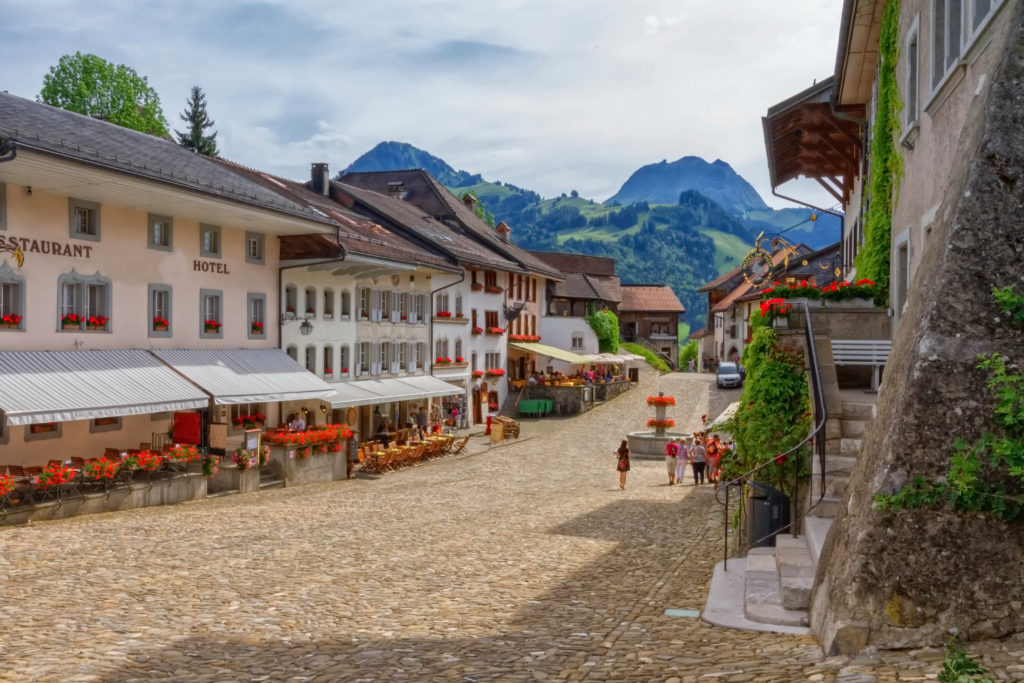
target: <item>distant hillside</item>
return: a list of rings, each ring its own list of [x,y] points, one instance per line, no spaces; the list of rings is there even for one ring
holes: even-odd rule
[[[653,204],[676,204],[681,192],[689,190],[698,192],[714,201],[727,211],[737,214],[758,210],[770,210],[752,186],[734,171],[729,164],[721,160],[710,163],[699,157],[687,156],[672,162],[664,161],[644,166],[633,173],[616,194],[605,202],[610,205],[643,202]]]
[[[773,210],[763,202],[754,189],[724,161],[709,163],[695,156],[646,166],[634,173],[615,197],[603,204],[570,193],[545,200],[534,191],[499,181],[488,182],[479,175],[453,169],[441,159],[405,143],[383,142],[351,164],[347,170],[396,170],[417,167],[427,169],[456,195],[472,190],[488,213],[512,226],[512,241],[531,250],[574,252],[614,257],[618,276],[625,284],[660,283],[671,286],[687,310],[686,320],[694,330],[705,325],[707,300],[696,293],[696,288],[739,265],[761,231],[769,235],[782,233],[787,241],[819,248],[839,240],[838,218],[825,215],[812,223],[809,208]],[[653,197],[624,201],[629,196]]]
[[[379,143],[372,149],[355,160],[343,172],[357,172],[397,170],[420,168],[428,171],[443,184],[450,187],[459,187],[476,183],[482,180],[481,175],[472,175],[465,171],[456,171],[443,160],[407,143],[388,141]]]

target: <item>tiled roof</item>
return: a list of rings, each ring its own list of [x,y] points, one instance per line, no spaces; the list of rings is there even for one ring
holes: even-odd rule
[[[398,171],[384,171],[349,173],[342,176],[341,182],[384,194],[388,192],[389,183],[401,182],[403,186],[404,201],[417,206],[431,215],[445,222],[454,221],[478,242],[505,258],[518,262],[523,269],[555,279],[562,279],[562,272],[511,242],[507,242],[499,237],[493,228],[480,219],[476,214],[430,174],[422,168]]]
[[[585,273],[591,275],[611,277],[615,277],[615,262],[613,258],[570,253],[531,251],[527,252],[544,261],[554,268],[563,273]]]
[[[690,334],[688,338],[693,339],[699,339],[707,336],[708,332],[708,327],[703,327],[698,330]]]
[[[682,313],[686,310],[669,286],[642,285],[622,285],[622,301],[619,307],[619,312],[669,312]]]
[[[716,289],[730,289],[735,286],[742,277],[742,267],[737,267],[720,276],[714,280],[698,288],[696,291],[702,293],[712,291]]]
[[[712,307],[710,313],[726,311],[739,302],[759,298],[761,287],[754,287],[744,279],[737,285],[722,299]],[[802,244],[797,244],[789,254],[788,270],[782,272],[787,273],[800,264],[803,258],[811,253],[809,248]],[[787,268],[787,249],[780,249],[771,256],[775,268]]]
[[[520,265],[495,253],[461,231],[435,219],[421,208],[409,202],[343,182],[331,181],[332,195],[344,202],[346,197],[353,203],[351,208],[378,221],[392,224],[405,231],[416,239],[471,266],[515,272],[526,272]]]
[[[247,176],[295,202],[308,206],[330,218],[337,225],[334,233],[323,235],[312,235],[282,238],[281,257],[285,260],[322,257],[329,258],[337,253],[339,242],[344,251],[385,259],[452,269],[456,267],[452,259],[412,241],[400,233],[390,230],[343,206],[335,200],[312,191],[307,185],[242,166],[232,162],[220,161],[236,172]]]
[[[14,140],[18,148],[75,161],[86,165],[121,173],[255,207],[323,223],[331,223],[330,219],[315,212],[308,207],[290,200],[204,156],[195,153],[170,140],[153,136],[72,112],[0,92],[0,135]]]
[[[622,290],[619,278],[615,277],[599,277],[584,273],[583,275],[598,294],[602,300],[619,303],[622,299]]]

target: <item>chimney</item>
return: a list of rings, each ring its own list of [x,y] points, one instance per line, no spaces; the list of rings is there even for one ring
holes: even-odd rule
[[[496,232],[503,241],[508,242],[510,241],[510,237],[511,229],[504,221],[500,221],[495,228]]]
[[[475,211],[475,207],[477,202],[477,198],[471,193],[467,192],[463,197],[463,202],[470,210]]]
[[[403,181],[388,181],[388,196],[397,199],[403,200],[407,197],[407,193],[405,190]]]
[[[311,173],[311,185],[313,191],[324,196],[329,196],[329,168],[327,163],[313,163]]]

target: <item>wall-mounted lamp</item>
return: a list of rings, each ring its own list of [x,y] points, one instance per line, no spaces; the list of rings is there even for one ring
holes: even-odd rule
[[[312,323],[308,320],[304,320],[300,326],[299,330],[302,335],[308,335],[312,332],[313,328]]]
[[[32,188],[31,186],[27,186],[26,189],[26,196],[31,197],[33,193]]]
[[[914,150],[914,144],[909,138],[901,141],[901,147],[907,150]]]
[[[320,406],[320,410],[322,414],[326,415],[327,411],[328,410],[326,405],[325,404],[321,404]]]

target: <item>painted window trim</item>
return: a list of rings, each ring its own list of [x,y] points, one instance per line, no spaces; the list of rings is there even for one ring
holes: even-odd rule
[[[215,289],[200,289],[199,302],[199,311],[198,316],[199,330],[201,339],[223,339],[225,308],[224,303],[223,290]],[[219,299],[218,313],[220,326],[216,332],[208,332],[205,328],[205,303],[206,297],[214,296]]]
[[[267,330],[269,323],[267,319],[267,298],[266,294],[253,292],[248,292],[246,296],[246,322],[248,339],[267,339]],[[252,301],[261,300],[264,320],[258,322],[263,322],[263,333],[253,333],[252,328],[253,320],[251,315],[252,309]]]
[[[56,427],[55,431],[38,434],[31,434],[31,425],[24,425],[24,442],[31,442],[62,438],[62,422],[55,422]]]
[[[221,259],[223,253],[222,230],[220,226],[202,223],[199,223],[199,252],[202,257]],[[206,233],[213,233],[217,235],[217,251],[205,250],[204,243],[204,237]]]
[[[74,239],[96,242],[101,241],[101,231],[102,227],[100,205],[99,203],[70,197],[68,199],[68,222],[69,238]],[[75,231],[75,209],[83,208],[94,212],[95,222],[95,234],[81,233]]]
[[[171,285],[160,283],[151,283],[147,285],[147,317],[148,337],[153,338],[169,338],[173,336],[173,289]],[[169,311],[167,319],[168,324],[166,330],[155,330],[153,327],[153,319],[157,315],[153,304],[153,294],[157,291],[163,291],[167,293],[167,303]]]
[[[92,275],[81,275],[73,268],[70,272],[59,275],[57,284],[56,331],[61,332],[79,333],[85,331],[84,321],[79,328],[63,330],[61,322],[63,305],[63,290],[65,285],[74,284],[80,288],[77,307],[75,313],[87,318],[90,312],[85,310],[85,300],[87,296],[84,287],[91,285],[99,285],[105,288],[105,315],[109,318],[104,330],[91,330],[90,333],[105,333],[109,334],[113,332],[113,312],[112,280],[101,275],[98,271]]]
[[[115,431],[119,431],[123,429],[123,419],[119,416],[114,416],[111,418],[103,418],[106,419],[114,419],[115,422],[105,425],[96,425],[96,419],[89,420],[89,433],[99,433]]]
[[[259,265],[266,265],[265,235],[261,233],[246,231],[244,247],[245,253],[245,262],[250,264]],[[258,241],[259,247],[259,257],[251,256],[249,249],[250,242],[254,239]]]
[[[6,331],[10,332],[19,331],[25,331],[26,319],[26,281],[24,277],[20,275],[6,261],[0,264],[0,284],[12,284],[17,286],[17,300],[16,309],[13,313],[23,316],[16,327],[10,328],[0,328],[0,331]]]
[[[173,237],[174,233],[173,218],[169,216],[150,213],[147,218],[147,247],[150,249],[169,252],[173,251]],[[168,240],[166,245],[156,242],[155,237],[155,225],[158,223],[166,223]]]

